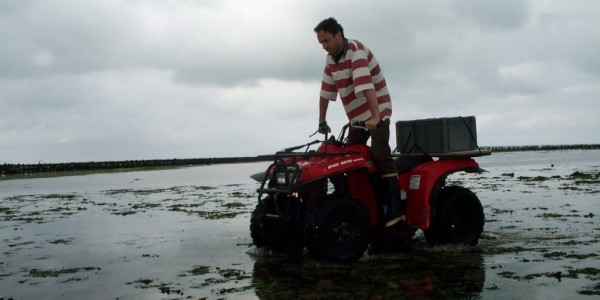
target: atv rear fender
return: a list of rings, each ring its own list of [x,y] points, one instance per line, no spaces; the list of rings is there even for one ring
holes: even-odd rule
[[[441,188],[445,182],[446,177],[451,174],[459,171],[476,172],[480,170],[478,163],[474,159],[468,158],[463,158],[459,159],[442,159],[425,163],[415,167],[409,172],[399,174],[399,179],[401,188],[406,191],[407,205],[408,210],[407,215],[409,224],[425,230],[429,228],[431,223],[431,214],[432,206]]]

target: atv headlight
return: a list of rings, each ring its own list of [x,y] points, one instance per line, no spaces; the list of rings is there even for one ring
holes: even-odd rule
[[[293,179],[293,173],[277,172],[279,173],[275,173],[275,175],[276,183],[279,185],[285,185],[291,183]]]
[[[285,184],[285,173],[276,173],[275,175],[276,183],[281,185]]]

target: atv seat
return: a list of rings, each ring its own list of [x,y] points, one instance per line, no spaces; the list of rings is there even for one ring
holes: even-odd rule
[[[403,156],[405,157],[400,157],[394,158],[398,174],[399,173],[403,173],[409,171],[414,167],[421,164],[426,162],[433,161],[433,159],[429,156]]]

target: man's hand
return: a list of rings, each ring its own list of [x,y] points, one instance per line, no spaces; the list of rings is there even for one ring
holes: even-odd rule
[[[322,134],[326,134],[330,132],[331,132],[331,128],[328,125],[326,121],[319,123],[318,132]]]
[[[373,117],[365,121],[365,127],[370,130],[374,130],[376,129],[378,124],[379,124],[381,120],[378,118],[373,118]]]

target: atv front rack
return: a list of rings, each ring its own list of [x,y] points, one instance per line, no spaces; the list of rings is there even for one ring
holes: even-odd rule
[[[273,155],[266,155],[263,157],[270,157],[275,161],[268,167],[262,180],[260,188],[256,190],[260,195],[264,193],[288,193],[297,192],[301,189],[297,184],[298,179],[300,178],[301,170],[300,166],[298,164],[298,158],[303,160],[314,157],[337,156],[356,154],[360,152],[354,151],[317,152],[316,151],[300,152],[290,152],[286,149]],[[284,182],[279,184],[269,182],[272,180],[277,180],[277,176],[282,177]]]

